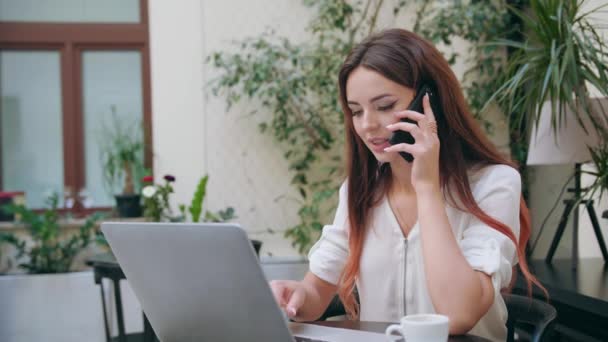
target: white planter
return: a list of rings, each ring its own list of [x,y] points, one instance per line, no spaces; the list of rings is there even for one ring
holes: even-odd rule
[[[261,265],[267,279],[268,280],[275,280],[279,279],[284,280],[302,280],[308,270],[308,261],[302,257],[276,257],[261,257],[260,259]]]
[[[100,289],[94,282],[93,272],[87,271],[60,274],[38,275],[12,275],[0,276],[0,341],[7,342],[53,341],[79,341],[101,342],[105,341],[103,325],[103,316]]]
[[[39,275],[12,275],[0,276],[0,342],[56,341],[67,342],[105,342],[101,297],[99,285],[95,285],[92,271],[59,274]],[[301,280],[308,269],[307,261],[299,258],[262,257],[262,267],[268,280],[277,279],[286,279]],[[121,289],[126,328],[127,332],[142,331],[143,325],[140,306],[127,281],[121,281]],[[104,282],[109,315],[111,334],[116,335],[114,296],[111,284]]]

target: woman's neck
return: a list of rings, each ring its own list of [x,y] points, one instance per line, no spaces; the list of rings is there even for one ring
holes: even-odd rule
[[[412,163],[407,163],[404,159],[400,158],[390,163],[391,169],[391,187],[390,191],[396,194],[414,194],[415,190],[411,182],[411,177]]]

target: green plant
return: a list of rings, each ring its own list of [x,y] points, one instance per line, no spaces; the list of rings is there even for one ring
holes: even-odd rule
[[[19,266],[32,274],[55,273],[69,272],[75,256],[96,239],[95,232],[95,223],[105,216],[99,213],[89,216],[84,224],[79,230],[78,234],[62,237],[60,233],[58,206],[58,195],[54,194],[46,201],[50,208],[45,210],[42,214],[38,214],[23,205],[9,205],[4,209],[19,215],[22,223],[26,225],[31,239],[31,244],[13,234],[5,233],[0,233],[0,241],[14,246],[17,252],[16,259],[26,258]]]
[[[136,193],[136,179],[140,178],[144,171],[143,157],[144,151],[144,145],[142,135],[143,130],[139,123],[127,124],[123,123],[117,116],[115,107],[112,105],[111,127],[103,126],[102,131],[102,139],[100,144],[101,148],[100,153],[102,162],[104,179],[105,184],[112,195],[122,181],[122,194],[132,194]]]
[[[240,53],[214,53],[207,59],[220,73],[220,77],[212,82],[214,95],[225,95],[229,107],[244,98],[261,99],[262,105],[273,114],[271,121],[260,123],[261,132],[271,129],[276,139],[286,147],[285,156],[294,175],[291,183],[301,193],[299,214],[301,222],[286,232],[301,252],[305,252],[317,238],[327,214],[335,208],[338,175],[342,170],[338,147],[343,145],[342,116],[337,101],[337,89],[334,80],[343,58],[355,41],[375,30],[379,12],[386,3],[382,1],[359,1],[305,0],[304,4],[316,11],[308,27],[313,43],[295,44],[271,31],[259,37],[237,42]],[[425,0],[395,1],[393,14],[397,15],[403,7],[416,4],[416,17],[413,30],[439,45],[452,65],[463,57],[450,50],[455,39],[462,39],[472,44],[465,61],[470,66],[465,73],[462,83],[470,108],[489,134],[493,132],[492,120],[486,118],[487,106],[504,79],[497,77],[515,52],[511,45],[491,43],[497,41],[522,42],[522,20],[511,9],[526,8],[529,0],[438,0],[433,2]],[[512,157],[519,162],[523,177],[527,152],[526,127],[517,123],[512,111],[505,112],[509,124],[509,136]]]
[[[530,15],[511,6],[508,8],[524,23],[523,42],[504,39],[496,41],[488,46],[508,47],[515,52],[507,62],[504,74],[500,81],[501,85],[488,101],[496,100],[507,113],[514,113],[516,125],[522,125],[529,121],[539,123],[542,106],[547,100],[550,104],[552,129],[557,130],[566,120],[565,112],[568,108],[574,113],[577,121],[585,129],[604,129],[600,123],[602,117],[592,109],[589,97],[588,84],[599,90],[602,96],[608,96],[608,45],[595,29],[589,17],[608,4],[583,12],[584,0],[530,0]],[[583,124],[585,117],[589,118],[592,128]]]
[[[286,234],[301,253],[306,252],[319,235],[323,224],[335,207],[342,168],[343,122],[335,80],[344,58],[355,42],[375,30],[380,11],[386,2],[369,0],[352,2],[329,0],[304,0],[303,4],[315,11],[307,29],[312,38],[303,43],[295,43],[287,38],[280,37],[273,31],[269,31],[258,37],[248,38],[236,44],[240,51],[235,53],[217,52],[211,54],[206,61],[219,71],[219,77],[211,82],[213,95],[225,95],[228,108],[241,100],[259,100],[264,108],[272,113],[272,118],[267,122],[262,122],[259,127],[262,132],[270,130],[277,141],[286,149],[284,156],[289,164],[289,171],[293,173],[291,183],[299,192],[300,198],[295,199],[300,205],[299,215],[300,223],[286,230]],[[406,1],[397,1],[393,10],[395,17],[405,5]]]
[[[602,144],[596,147],[589,148],[595,170],[591,171],[583,171],[581,172],[595,177],[593,183],[585,189],[584,197],[592,200],[599,191],[599,198],[601,199],[604,193],[608,191],[608,141],[604,140]]]
[[[171,175],[165,175],[163,178],[165,183],[159,185],[151,184],[153,180],[152,176],[145,176],[141,182],[148,183],[142,190],[142,195],[144,200],[143,205],[143,214],[149,221],[156,222],[160,222],[163,220],[173,221],[176,219],[173,216],[169,201],[169,197],[174,191],[172,184],[175,180],[175,177]]]
[[[476,118],[490,135],[495,132],[493,122],[488,116],[488,105],[496,89],[500,88],[503,80],[496,76],[502,74],[506,62],[515,52],[512,48],[491,43],[505,39],[517,42],[522,42],[522,21],[508,8],[527,8],[529,0],[461,0],[457,1],[447,0],[431,2],[424,0],[419,0],[415,30],[432,41],[440,44],[439,48],[445,50],[446,57],[451,64],[459,60],[470,66],[465,72],[461,81],[470,108]],[[516,123],[516,113],[502,111],[508,123],[509,143],[511,158],[517,162],[522,176],[522,191],[524,198],[528,199],[528,174],[526,166],[528,146],[526,125]],[[470,44],[466,60],[451,50],[456,39],[464,40]]]
[[[206,193],[206,189],[209,177],[210,176],[206,175],[200,179],[192,199],[189,207],[183,204],[179,205],[180,212],[182,213],[181,219],[186,221],[187,215],[187,211],[190,213],[192,222],[199,222],[203,211],[203,204]],[[220,210],[216,213],[206,210],[202,221],[211,222],[224,222],[236,218],[234,207],[227,207],[226,209]]]
[[[195,192],[192,199],[190,207],[188,209],[191,215],[193,222],[199,222],[202,211],[203,204],[204,198],[206,194],[206,187],[208,179],[208,175],[204,175],[199,182]]]
[[[453,65],[459,60],[469,65],[461,80],[466,97],[475,117],[483,126],[488,133],[493,133],[493,122],[485,117],[486,112],[484,106],[499,84],[496,76],[504,66],[504,51],[502,47],[485,44],[494,40],[507,38],[519,29],[518,25],[513,22],[513,14],[508,11],[506,6],[507,0],[479,1],[481,0],[437,1],[418,0],[418,11],[416,11],[416,21],[413,30],[436,44],[443,50],[449,63]],[[454,39],[461,39],[471,44],[465,60],[456,52],[452,50]],[[509,1],[515,5],[521,6],[523,0]]]
[[[208,222],[224,222],[238,218],[236,217],[235,211],[233,207],[227,207],[226,209],[222,210],[220,210],[216,213],[215,213],[208,211],[205,212],[205,221]]]

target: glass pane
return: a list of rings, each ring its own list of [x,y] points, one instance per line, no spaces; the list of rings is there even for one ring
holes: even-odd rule
[[[139,0],[29,0],[0,0],[0,21],[43,22],[94,22],[117,23],[136,23],[140,22],[140,15]]]
[[[27,204],[32,207],[43,207],[46,199],[52,192],[56,192],[61,196],[63,192],[63,150],[60,63],[60,52],[22,51],[6,51],[0,51],[0,134],[2,177],[3,190],[12,191],[25,191]]]
[[[102,149],[106,149],[111,141],[110,136],[124,132],[130,138],[142,139],[143,135],[142,125],[143,121],[141,63],[141,56],[139,51],[85,51],[83,55],[83,88],[85,152],[86,188],[87,204],[95,206],[110,206],[114,205],[113,195],[122,192],[123,179],[119,180],[113,184],[108,184],[104,178],[104,169],[102,161]],[[135,175],[135,181],[139,181],[140,173]],[[143,160],[143,152],[138,157]]]

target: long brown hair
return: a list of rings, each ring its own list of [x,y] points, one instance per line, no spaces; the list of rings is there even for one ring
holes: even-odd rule
[[[470,167],[481,167],[497,164],[504,164],[517,168],[514,163],[503,157],[481,130],[468,108],[458,81],[445,59],[433,45],[414,33],[401,29],[389,29],[371,36],[355,46],[342,65],[339,75],[340,99],[345,118],[346,150],[346,173],[348,185],[348,221],[350,226],[349,241],[349,255],[340,279],[339,295],[349,315],[353,318],[358,317],[359,309],[354,293],[356,279],[358,275],[366,225],[370,215],[370,210],[387,190],[390,180],[390,167],[387,163],[380,165],[355,131],[352,121],[352,114],[347,104],[346,83],[352,71],[360,66],[376,72],[390,80],[406,87],[416,89],[423,83],[434,89],[439,100],[436,116],[439,139],[442,145],[450,147],[440,149],[440,183],[443,190],[454,203],[458,203],[483,222],[510,238],[517,247],[520,268],[527,281],[530,292],[533,283],[543,288],[530,272],[526,263],[525,248],[530,235],[530,222],[528,209],[522,196],[520,203],[520,235],[518,241],[509,227],[486,214],[477,204],[472,194],[467,172]],[[459,200],[455,201],[454,192]]]

